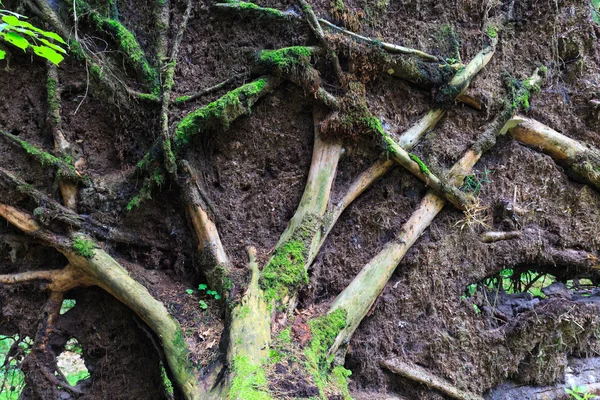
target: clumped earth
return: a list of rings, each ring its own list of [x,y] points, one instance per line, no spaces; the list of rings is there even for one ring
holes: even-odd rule
[[[403,259],[386,288],[352,338],[344,365],[351,370],[350,391],[356,399],[380,398],[390,392],[406,398],[441,399],[442,394],[380,368],[380,361],[396,357],[418,364],[460,388],[482,394],[507,381],[551,386],[562,379],[568,358],[598,355],[599,303],[548,297],[504,320],[473,306],[481,299],[464,295],[466,288],[508,268],[544,272],[566,279],[578,278],[566,265],[554,265],[540,255],[546,248],[600,251],[600,193],[572,180],[548,157],[505,136],[476,166],[475,176],[486,178],[477,194],[481,207],[478,222],[468,221],[463,214],[447,206]],[[136,233],[143,245],[101,244],[180,321],[195,361],[207,368],[219,356],[225,311],[221,303],[195,288],[205,281],[179,191],[167,185],[141,206],[128,213],[126,205],[142,184],[130,175],[159,134],[158,105],[138,103],[133,107],[109,100],[100,88],[86,88],[86,69],[69,56],[61,66],[63,133],[82,147],[86,173],[99,184],[80,193],[81,211],[104,223]],[[505,75],[524,80],[539,66],[548,67],[547,82],[532,100],[527,115],[579,141],[600,148],[600,28],[592,19],[592,6],[586,1],[515,1],[511,21],[501,33],[498,52],[472,83],[468,93],[483,104],[481,112],[458,103],[413,151],[435,172],[448,170],[476,139],[500,107]],[[313,141],[313,96],[290,83],[285,83],[257,104],[250,116],[238,119],[227,131],[196,138],[185,157],[197,167],[214,207],[219,232],[242,283],[246,277],[246,246],[256,246],[259,260],[265,262],[298,205],[310,165]],[[78,300],[74,308],[59,318],[54,344],[58,354],[70,337],[78,339],[91,379],[83,383],[84,398],[161,399],[169,397],[161,375],[162,353],[155,337],[133,313],[99,288],[75,290],[66,297]],[[300,294],[298,312],[301,321],[326,307],[350,282],[370,258],[395,235],[426,193],[425,185],[397,166],[345,211],[309,272],[310,284]],[[455,36],[463,63],[483,48],[483,23],[508,8],[510,2],[416,0],[399,2],[377,1],[316,1],[311,3],[317,15],[383,41],[415,48],[443,57],[454,57]],[[213,9],[209,0],[197,3],[183,40],[177,66],[173,98],[198,91],[250,70],[250,63],[259,51],[316,42],[298,23],[244,17]],[[45,66],[41,61],[14,50],[7,61],[0,61],[0,127],[50,152],[53,137],[44,129],[46,114]],[[387,76],[375,76],[366,83],[369,108],[393,134],[402,132],[430,108],[433,93]],[[0,287],[0,334],[34,337],[45,296],[39,284]],[[28,239],[6,223],[0,223],[0,270],[2,274],[64,267],[65,257]],[[54,198],[60,197],[53,175],[6,141],[0,140],[0,165]],[[332,196],[337,199],[350,182],[380,155],[370,138],[357,138],[346,146]],[[283,361],[272,366],[270,388],[282,398],[309,397],[319,394],[309,377],[299,376],[292,362]],[[145,1],[116,1],[120,20],[135,33],[143,48],[150,48],[155,40]],[[233,85],[175,108],[172,122],[215,99],[247,78],[239,78]],[[482,244],[478,235],[487,230],[519,230],[527,233],[519,239]],[[0,192],[0,201],[31,208],[28,198]],[[260,6],[299,11],[293,2],[261,1]],[[179,20],[185,5],[173,1],[174,19]],[[526,211],[518,215],[506,211],[506,203]],[[15,9],[18,2],[6,1],[5,7]],[[63,16],[68,19],[68,6],[62,5]],[[205,311],[198,305],[200,299],[208,305]]]

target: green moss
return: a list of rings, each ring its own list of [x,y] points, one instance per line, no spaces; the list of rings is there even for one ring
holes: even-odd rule
[[[242,319],[249,315],[250,311],[250,307],[247,305],[243,305],[239,310],[239,318],[243,318]]]
[[[227,2],[231,4],[234,4],[236,9],[243,10],[255,10],[260,11],[263,15],[267,16],[276,17],[285,17],[285,14],[277,9],[261,7],[255,4],[250,2],[232,1]]]
[[[305,246],[303,242],[299,240],[291,240],[278,248],[269,263],[264,269],[262,273],[260,283],[261,287],[265,292],[265,297],[268,303],[273,300],[280,301],[284,299],[292,290],[308,283],[308,276],[305,267]]]
[[[487,35],[492,38],[496,38],[498,36],[498,32],[497,27],[493,26],[494,25],[489,25],[486,30]]]
[[[259,400],[270,400],[271,396],[267,392],[267,381],[265,372],[261,365],[256,365],[251,363],[247,356],[239,356],[234,358],[231,368],[234,375],[231,385],[229,396],[230,399]]]
[[[103,77],[103,72],[101,68],[96,64],[92,64],[89,68],[90,73],[97,78],[100,79]]]
[[[175,102],[178,103],[182,103],[187,101],[192,98],[190,97],[192,96],[185,95],[187,96],[183,96],[176,98]]]
[[[160,100],[158,96],[156,94],[144,93],[140,93],[139,96],[140,99],[153,102],[156,102]]]
[[[153,175],[153,179],[158,186],[161,186],[165,181],[165,176],[160,169],[156,169],[158,170],[155,170]]]
[[[327,384],[331,363],[333,360],[334,356],[327,356],[327,352],[334,342],[340,331],[346,327],[346,320],[347,312],[340,308],[331,313],[325,315],[314,319],[308,322],[311,330],[312,339],[309,345],[305,348],[306,364],[308,370],[314,379],[322,394],[324,388]]]
[[[423,161],[416,155],[412,153],[409,153],[410,158],[418,164],[420,169],[421,173],[426,174],[430,174],[430,171]]]
[[[282,341],[284,343],[291,343],[291,328],[289,327],[280,332],[278,336],[278,339]]]
[[[294,46],[275,50],[264,50],[260,52],[259,59],[264,66],[270,68],[277,68],[283,70],[287,70],[293,66],[304,64],[308,64],[312,52],[310,47],[300,46]]]
[[[46,82],[47,94],[47,99],[48,103],[49,111],[54,112],[59,111],[58,95],[57,91],[58,83],[56,79],[48,77]],[[60,117],[58,117],[56,121],[57,124],[60,123]]]
[[[183,145],[187,144],[191,138],[201,130],[207,127],[218,127],[224,129],[228,129],[232,121],[240,116],[251,112],[251,107],[258,99],[263,90],[267,84],[267,80],[262,78],[231,91],[226,94],[217,100],[189,114],[178,124],[175,135],[175,148],[176,150]]]
[[[362,118],[362,122],[368,127],[368,129],[381,135],[385,135],[385,132],[382,125],[381,121],[377,117],[373,116],[368,116],[370,117],[366,117]]]
[[[159,83],[157,71],[148,62],[144,53],[132,32],[116,20],[105,17],[98,12],[92,9],[82,0],[76,0],[76,6],[79,12],[83,15],[87,15],[97,28],[111,34],[115,40],[119,47],[120,52],[124,54],[129,63],[153,88],[154,92],[157,92]]]
[[[90,239],[78,238],[73,241],[73,248],[75,252],[83,257],[88,258],[93,258],[95,254],[95,250],[97,247],[96,243]]]
[[[348,383],[347,380],[349,376],[351,376],[352,372],[342,366],[336,366],[331,372],[329,378],[329,382],[340,391],[344,399],[345,400],[352,400],[348,387]]]

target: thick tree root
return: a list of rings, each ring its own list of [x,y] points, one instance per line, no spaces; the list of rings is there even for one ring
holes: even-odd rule
[[[45,230],[35,221],[31,215],[8,205],[0,204],[0,216],[24,232],[47,243],[65,255],[70,262],[70,266],[85,275],[86,283],[92,283],[104,289],[135,312],[159,337],[175,382],[187,399],[200,399],[202,391],[199,385],[199,376],[194,365],[188,357],[188,350],[179,324],[172,318],[163,304],[150,295],[147,289],[129,276],[128,272],[116,261],[101,249],[95,247],[94,243],[87,239],[80,239],[79,245],[71,240]]]
[[[380,362],[380,366],[396,374],[422,384],[439,391],[452,398],[460,400],[483,400],[483,397],[477,395],[457,388],[449,382],[429,372],[425,369],[417,365],[413,365],[406,363],[399,359],[393,359]]]
[[[509,130],[515,139],[524,144],[540,150],[551,157],[560,165],[564,167],[568,175],[578,181],[586,183],[600,191],[600,150],[593,148],[564,135],[537,121],[519,116],[510,121],[517,125]]]

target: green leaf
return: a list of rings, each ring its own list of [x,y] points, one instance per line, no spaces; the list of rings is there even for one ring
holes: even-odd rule
[[[2,17],[3,21],[12,26],[28,28],[33,29],[38,29],[40,28],[36,28],[31,24],[29,22],[23,21],[13,15],[6,15]]]
[[[52,49],[48,47],[44,46],[32,46],[32,47],[37,55],[46,59],[57,65],[64,59],[64,57]]]
[[[200,300],[199,303],[201,309],[205,310],[209,307],[208,306],[205,301]]]
[[[193,289],[186,289],[186,293],[190,295],[193,294],[194,290],[193,292]]]
[[[218,294],[215,294],[214,297],[217,301],[218,300],[222,297]]]
[[[5,57],[6,52],[2,50],[0,50],[0,60],[4,59]]]
[[[207,285],[205,284],[199,284],[198,289],[201,290],[205,290],[207,289]]]
[[[29,42],[24,38],[18,34],[14,32],[10,31],[5,34],[2,34],[2,35],[6,41],[23,50],[24,52],[29,46]]]
[[[50,42],[47,40],[43,38],[38,38],[42,43],[51,48],[55,50],[64,54],[67,54],[67,51],[61,47],[55,44]]]

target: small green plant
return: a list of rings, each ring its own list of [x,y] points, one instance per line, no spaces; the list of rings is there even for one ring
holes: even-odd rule
[[[461,186],[461,190],[475,194],[475,195],[479,193],[484,185],[491,182],[490,177],[491,171],[484,167],[484,171],[469,175],[465,179],[463,185]]]
[[[73,248],[77,254],[81,256],[89,259],[94,257],[95,251],[97,247],[93,240],[81,238],[78,238],[73,241]]]
[[[218,292],[211,290],[209,290],[206,284],[201,284],[198,286],[198,290],[201,291],[206,291],[205,293],[210,296],[214,297],[215,300],[219,300],[221,297],[218,293]]]
[[[186,288],[186,292],[188,295],[192,295],[194,292],[194,290],[189,288],[187,290]]]
[[[201,309],[206,310],[208,307],[207,303],[205,301],[201,300],[200,299],[199,304]]]
[[[76,300],[70,299],[64,299],[61,305],[60,314],[61,315],[65,314],[67,312],[75,306],[76,302]]]
[[[569,389],[570,388],[565,388],[565,392],[569,395],[570,399],[577,400],[589,400],[594,398],[595,396],[592,394],[588,392],[588,388],[585,386],[578,386],[574,385]]]
[[[57,65],[65,58],[62,54],[66,54],[66,50],[61,45],[67,44],[58,34],[46,31],[36,27],[30,23],[25,21],[27,17],[17,13],[4,9],[0,9],[0,38],[6,42],[24,51],[24,52],[30,47],[36,55],[45,59]],[[6,52],[0,49],[0,60],[5,58]]]

